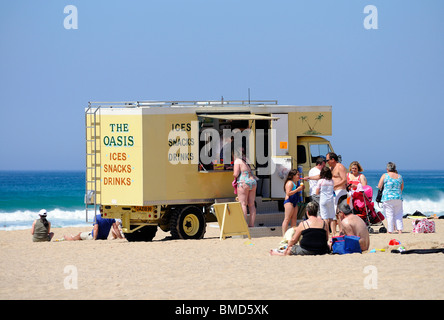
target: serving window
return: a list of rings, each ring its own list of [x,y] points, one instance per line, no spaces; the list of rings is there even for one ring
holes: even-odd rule
[[[198,115],[199,121],[199,171],[220,171],[233,170],[233,149],[239,152],[241,148],[246,154],[246,156],[253,164],[255,160],[254,148],[255,144],[254,135],[252,130],[255,120],[270,120],[275,118],[267,116],[248,114],[202,114]]]

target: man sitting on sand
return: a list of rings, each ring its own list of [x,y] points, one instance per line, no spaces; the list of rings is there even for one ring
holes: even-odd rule
[[[362,251],[368,250],[370,242],[368,228],[364,221],[360,217],[353,214],[351,208],[344,199],[338,206],[338,216],[341,221],[342,229],[341,235],[351,235],[360,237],[359,243]]]
[[[92,232],[81,232],[75,236],[72,235],[68,236],[64,235],[64,240],[70,241],[81,240],[106,240],[112,227],[112,234],[114,239],[116,238],[123,239],[119,229],[115,220],[116,219],[106,219],[102,218],[100,214],[96,214],[96,220],[94,224]]]

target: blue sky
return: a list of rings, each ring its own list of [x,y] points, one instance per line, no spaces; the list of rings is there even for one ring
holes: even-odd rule
[[[444,136],[442,131],[444,114],[444,0],[398,1],[377,0],[231,1],[196,0],[132,1],[17,0],[2,2],[0,10],[0,104],[1,112],[0,139],[0,170],[83,170],[85,161],[84,109],[89,101],[170,100],[247,99],[249,87],[252,99],[277,99],[280,104],[333,105],[333,136],[329,137],[337,153],[342,155],[345,165],[357,159],[365,169],[384,169],[388,161],[394,161],[400,170],[413,169],[443,169],[439,160],[444,159]],[[78,9],[78,29],[64,29],[64,7],[72,4]],[[377,7],[378,29],[367,30],[363,24],[367,4]]]

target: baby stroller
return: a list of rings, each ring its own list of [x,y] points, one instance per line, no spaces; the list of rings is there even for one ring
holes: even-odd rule
[[[387,231],[382,222],[385,218],[381,212],[376,212],[374,206],[374,202],[372,202],[373,194],[373,190],[370,186],[366,186],[358,185],[358,188],[354,191],[352,191],[352,205],[353,213],[357,215],[362,218],[368,227],[369,233],[374,233],[372,226],[380,226],[379,233],[386,233]]]

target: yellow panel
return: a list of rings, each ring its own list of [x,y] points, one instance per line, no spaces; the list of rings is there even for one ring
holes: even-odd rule
[[[154,115],[143,116],[144,136],[143,162],[144,166],[144,204],[160,203],[176,201],[176,203],[206,199],[234,197],[231,181],[233,180],[232,171],[203,173],[198,171],[199,148],[197,118],[196,114],[166,114]]]
[[[142,138],[141,115],[101,115],[101,142],[102,146],[101,161],[102,203],[106,204],[123,205],[143,205],[143,182],[142,149],[143,143]]]
[[[291,130],[293,135],[301,136],[314,135],[332,135],[332,116],[331,112],[294,112],[289,114],[289,130]]]
[[[250,238],[249,230],[243,214],[242,208],[239,202],[230,202],[226,203],[218,203],[213,205],[221,232],[220,239],[225,239],[226,236],[239,235],[246,235]]]
[[[298,137],[305,136],[332,135],[332,115],[331,111],[327,112],[293,112],[288,114],[289,138],[289,155],[293,157],[293,168],[296,168],[297,164],[297,151]]]

